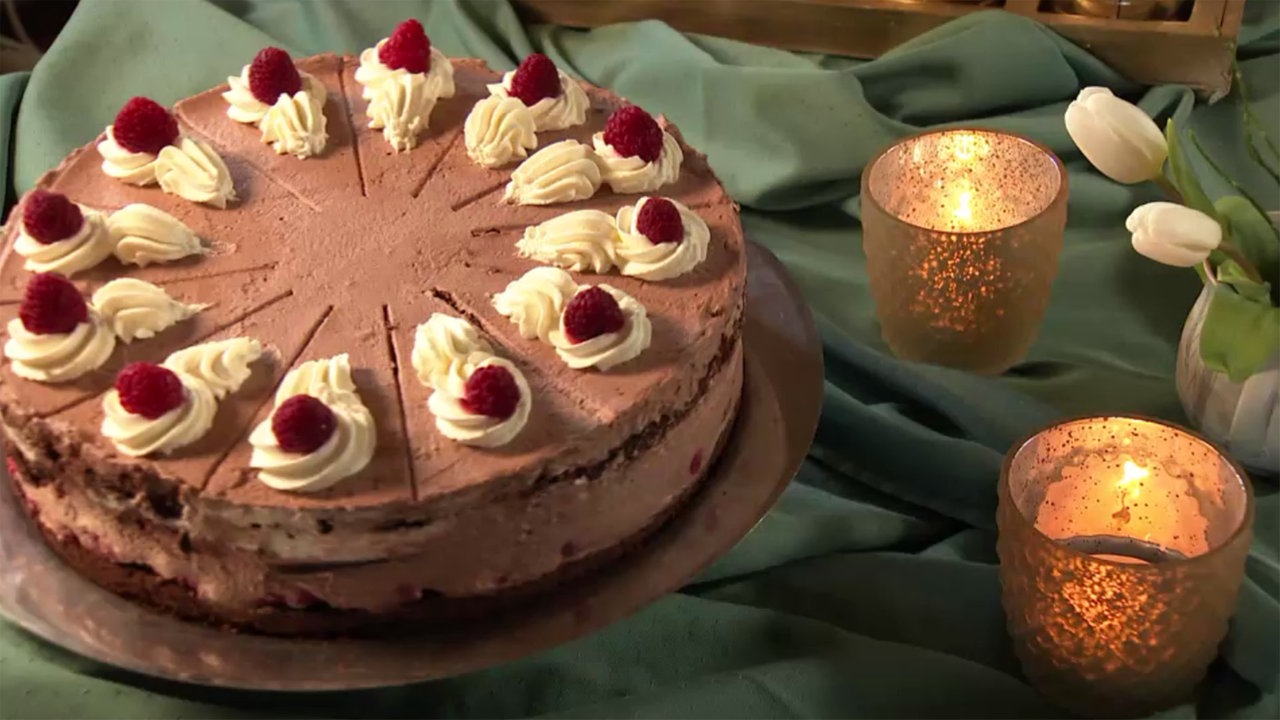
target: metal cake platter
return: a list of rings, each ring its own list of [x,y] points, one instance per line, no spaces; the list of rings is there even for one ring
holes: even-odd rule
[[[518,659],[589,634],[626,617],[684,585],[748,534],[774,503],[804,459],[815,432],[821,404],[823,382],[822,347],[809,310],[779,261],[767,249],[748,243],[748,297],[744,328],[745,379],[741,409],[728,443],[704,483],[683,508],[639,548],[607,566],[491,618],[447,629],[404,634],[393,638],[321,640],[288,639],[227,632],[159,615],[105,591],[69,569],[48,549],[15,500],[8,482],[0,483],[0,613],[34,635],[83,657],[145,675],[194,684],[239,689],[307,691],[384,687],[462,674]]]

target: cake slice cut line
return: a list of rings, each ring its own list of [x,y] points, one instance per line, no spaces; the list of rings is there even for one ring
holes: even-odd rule
[[[416,182],[410,192],[410,198],[417,199],[433,178],[445,159],[452,152],[459,146],[462,136],[462,130],[460,128],[453,131],[450,139],[446,145],[445,150],[437,155],[429,165],[420,180]]]
[[[339,71],[337,75],[340,90],[339,95],[352,136],[352,145],[357,176],[360,187],[361,197],[368,197],[368,190],[364,174],[364,167],[361,156],[360,144],[356,137],[355,109],[351,107],[350,98],[347,92],[345,67],[347,62],[345,57],[339,65]]]
[[[403,371],[400,361],[400,349],[397,342],[395,332],[398,327],[389,305],[382,305],[382,320],[387,348],[395,381],[401,426],[408,434],[409,420],[407,413],[408,404],[405,399]],[[412,441],[407,436],[404,444],[407,460],[411,497],[415,503],[419,498],[418,487],[416,475],[416,463],[414,462]]]

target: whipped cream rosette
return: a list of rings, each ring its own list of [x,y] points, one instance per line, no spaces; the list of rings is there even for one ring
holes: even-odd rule
[[[491,96],[475,103],[464,124],[464,143],[469,157],[479,165],[492,168],[505,165],[513,161],[525,158],[538,144],[533,116],[522,102],[515,98]]]
[[[151,264],[173,262],[189,256],[203,254],[205,250],[198,236],[179,220],[166,212],[146,204],[134,203],[115,211],[107,218],[106,225],[116,258],[123,263],[145,267]]]
[[[554,267],[537,267],[530,270],[508,284],[503,291],[495,295],[492,302],[496,311],[516,324],[520,335],[526,339],[538,339],[549,343],[551,333],[559,327],[560,318],[566,304],[576,294],[578,287],[570,275],[562,269]]]
[[[522,205],[545,205],[562,203],[590,198],[599,189],[601,182],[601,172],[593,149],[572,139],[551,144],[533,154],[517,167],[505,189],[504,198],[507,202]]]
[[[127,343],[137,339],[147,339],[207,308],[207,304],[190,304],[174,299],[161,287],[133,278],[119,278],[105,284],[93,294],[91,302],[93,308],[117,337]]]
[[[600,210],[588,209],[568,212],[526,229],[516,246],[518,253],[522,256],[576,272],[607,273],[617,263],[616,250],[619,241],[618,230],[613,216]]]

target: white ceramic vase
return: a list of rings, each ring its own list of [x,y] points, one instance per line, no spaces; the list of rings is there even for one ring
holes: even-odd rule
[[[1240,383],[1231,382],[1225,375],[1206,368],[1199,355],[1201,331],[1213,289],[1205,286],[1186,320],[1180,341],[1176,369],[1176,384],[1181,403],[1192,424],[1208,437],[1226,448],[1230,455],[1249,469],[1273,475],[1280,474],[1280,353],[1275,356],[1255,374]],[[1272,213],[1273,222],[1277,220],[1277,213]]]

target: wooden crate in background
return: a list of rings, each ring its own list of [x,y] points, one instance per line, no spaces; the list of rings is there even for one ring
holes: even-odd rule
[[[871,58],[963,14],[996,9],[1033,18],[1082,46],[1126,76],[1145,84],[1175,83],[1189,85],[1214,100],[1228,93],[1232,81],[1231,63],[1246,0],[514,0],[525,20],[585,27],[648,19],[660,19],[680,30],[730,38],[781,48]]]

